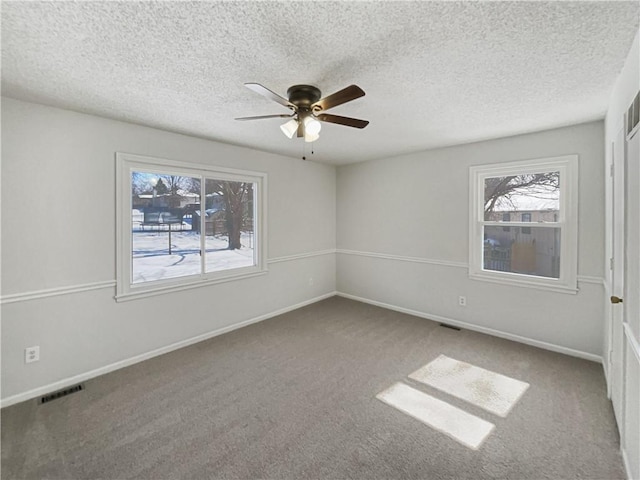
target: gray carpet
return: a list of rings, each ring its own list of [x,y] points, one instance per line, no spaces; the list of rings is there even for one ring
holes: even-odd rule
[[[602,365],[468,331],[454,331],[429,321],[336,297],[85,382],[86,390],[39,406],[34,399],[2,410],[2,479],[44,478],[113,479],[241,478],[300,479],[314,478],[407,479],[497,478],[510,479],[571,478],[624,479],[616,427],[606,393]],[[530,383],[529,389],[505,419],[409,379],[407,375],[442,354]],[[495,424],[496,428],[476,452],[376,399],[375,395],[399,380]]]

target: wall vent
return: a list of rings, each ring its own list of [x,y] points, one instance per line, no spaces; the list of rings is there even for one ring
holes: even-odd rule
[[[627,114],[627,118],[626,125],[627,123],[626,133],[629,139],[631,134],[637,127],[640,122],[640,90],[631,104],[628,110]]]
[[[461,330],[461,328],[451,325],[446,324],[444,323],[440,323],[440,326],[443,327],[454,330],[459,331]]]
[[[43,404],[74,393],[84,390],[84,386],[82,384],[78,384],[43,396],[38,400],[38,404]]]

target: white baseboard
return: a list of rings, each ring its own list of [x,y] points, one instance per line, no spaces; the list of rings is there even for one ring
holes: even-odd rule
[[[609,379],[609,362],[604,358],[603,357],[602,365],[605,379],[605,383],[607,388],[607,397],[610,401],[611,399],[611,385]]]
[[[529,338],[469,323],[438,315],[418,311],[365,298],[341,292],[336,292],[336,295],[346,298],[419,317],[456,326],[462,328],[510,340],[544,349],[600,363],[604,363],[601,356]]]
[[[225,327],[181,341],[83,373],[70,377],[24,392],[7,397],[0,400],[0,408],[2,408],[46,394],[146,360],[208,339],[300,308],[337,295],[346,298],[431,320],[448,324],[533,346],[560,353],[597,362],[603,363],[602,357],[585,352],[492,329],[441,316],[418,311],[340,292],[331,292],[294,305]]]
[[[620,450],[622,455],[623,463],[625,469],[626,477],[629,480],[634,480],[632,476],[631,470],[627,454],[626,455],[626,450],[621,446]]]
[[[288,312],[334,296],[337,292],[331,292],[326,294],[244,321],[209,332],[181,341],[123,360],[86,372],[70,377],[24,392],[0,400],[0,409],[8,406],[59,390],[74,384],[85,381],[166,353],[195,344],[214,337]]]

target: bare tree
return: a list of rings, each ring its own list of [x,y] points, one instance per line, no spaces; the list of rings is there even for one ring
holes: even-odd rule
[[[181,195],[184,191],[189,192],[194,188],[195,181],[199,184],[199,179],[186,176],[161,174],[157,178],[156,189],[158,194],[163,194],[167,195],[167,202],[170,207],[179,207],[181,203]],[[157,188],[162,184],[163,186],[163,193]]]
[[[173,196],[178,194],[179,190],[184,190],[188,185],[188,181],[189,177],[180,176],[176,175],[159,175],[159,181],[162,180],[164,184],[167,188],[169,194]]]
[[[138,195],[148,193],[150,188],[150,182],[149,184],[148,174],[143,173],[139,172],[132,172],[132,195]]]
[[[177,195],[180,189],[188,190],[190,186],[190,180],[195,180],[190,177],[186,177],[174,175],[163,175],[165,174],[156,175],[144,172],[132,172],[132,193],[137,194],[151,193],[155,188],[157,193]]]
[[[557,194],[559,189],[559,172],[546,172],[544,173],[527,174],[501,177],[494,177],[485,179],[484,198],[484,204],[485,218],[488,219],[490,214],[493,213],[498,206],[510,206],[515,210],[514,198],[519,195],[547,200],[557,198]]]
[[[200,196],[201,192],[201,182],[200,178],[190,177],[185,177],[185,179],[182,186],[183,190],[196,195]]]
[[[225,218],[228,236],[228,250],[241,249],[241,233],[247,219],[251,213],[250,208],[250,202],[253,197],[253,184],[249,182],[237,182],[213,180],[208,179],[206,183],[207,194],[214,193],[220,195],[223,201]]]

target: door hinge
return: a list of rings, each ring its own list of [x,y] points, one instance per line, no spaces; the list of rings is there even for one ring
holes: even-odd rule
[[[612,256],[610,259],[610,270],[613,270],[614,266],[614,260]]]
[[[614,163],[611,163],[610,166],[610,176],[613,177],[614,175]]]

